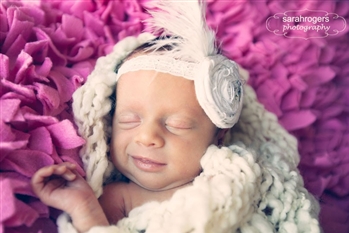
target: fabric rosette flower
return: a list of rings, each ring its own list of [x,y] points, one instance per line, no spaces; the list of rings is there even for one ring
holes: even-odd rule
[[[230,128],[238,121],[242,106],[242,99],[243,91],[242,87],[243,81],[240,77],[238,67],[235,62],[228,59],[221,55],[216,55],[205,58],[199,65],[197,74],[194,78],[196,94],[199,102],[201,106],[215,125],[221,128]]]

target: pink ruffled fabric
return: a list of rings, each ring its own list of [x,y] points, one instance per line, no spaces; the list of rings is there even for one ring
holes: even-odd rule
[[[1,109],[0,122],[0,169],[1,203],[0,232],[56,232],[54,221],[59,212],[44,205],[33,194],[29,185],[30,178],[35,171],[43,166],[64,161],[70,161],[82,166],[78,152],[84,141],[76,132],[70,107],[72,94],[84,81],[93,68],[97,58],[109,52],[117,41],[129,35],[136,35],[143,30],[142,20],[148,17],[143,8],[146,0],[128,1],[93,0],[87,1],[35,1],[2,2],[0,6],[0,105]],[[255,90],[259,99],[267,109],[277,115],[281,124],[291,133],[298,138],[301,161],[299,167],[304,177],[306,187],[319,199],[322,209],[320,219],[325,232],[349,233],[349,138],[349,36],[348,29],[338,35],[320,39],[301,40],[287,38],[275,35],[266,29],[266,19],[274,14],[293,9],[308,9],[323,10],[336,13],[349,21],[349,2],[345,1],[253,1],[230,1],[210,0],[207,15],[209,25],[216,29],[218,37],[222,44],[225,55],[239,63],[251,73],[250,83]]]
[[[212,25],[219,24],[218,33],[223,42],[223,47],[229,57],[235,60],[250,71],[251,77],[249,81],[256,92],[259,100],[270,111],[277,115],[281,124],[292,134],[298,138],[301,161],[299,166],[307,188],[319,201],[321,205],[320,221],[325,232],[349,232],[349,84],[349,27],[336,36],[306,40],[302,39],[292,39],[275,35],[266,29],[265,22],[267,18],[275,14],[292,9],[300,10],[305,9],[324,10],[328,12],[334,12],[343,17],[349,22],[349,1],[336,2],[332,1],[298,1],[280,2],[276,1],[245,3],[240,2],[233,6],[230,2],[215,2],[212,5],[210,13]]]

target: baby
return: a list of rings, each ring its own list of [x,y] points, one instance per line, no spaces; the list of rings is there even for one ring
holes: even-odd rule
[[[116,224],[122,218],[127,217],[129,212],[136,207],[150,201],[163,201],[170,198],[177,189],[190,185],[193,180],[201,172],[200,160],[209,145],[213,144],[220,145],[227,129],[220,129],[215,126],[199,104],[195,94],[194,82],[185,78],[152,70],[131,71],[121,75],[116,86],[116,104],[112,126],[112,136],[110,146],[110,157],[117,170],[129,179],[129,182],[115,182],[104,187],[103,195],[97,200],[94,193],[88,184],[75,170],[75,164],[67,163],[45,167],[36,172],[32,179],[32,187],[37,196],[46,204],[64,211],[70,215],[74,225],[79,231],[84,232],[96,225]],[[141,54],[134,57],[146,57],[148,54]],[[132,58],[124,63],[132,62]]]
[[[116,102],[112,122],[112,134],[110,142],[110,159],[117,170],[127,178],[127,182],[120,181],[111,183],[104,187],[102,196],[98,199],[89,185],[76,171],[74,164],[66,163],[45,167],[36,172],[32,178],[33,191],[45,204],[64,211],[70,215],[74,227],[80,232],[84,232],[95,226],[104,226],[117,223],[121,219],[128,216],[131,210],[147,202],[168,200],[177,190],[190,185],[194,179],[201,171],[200,160],[211,144],[221,145],[225,134],[236,122],[240,114],[242,102],[242,88],[236,64],[218,53],[214,43],[214,34],[201,24],[197,30],[201,30],[205,37],[199,37],[203,41],[200,46],[191,34],[181,34],[181,30],[164,28],[171,25],[158,15],[153,15],[156,22],[152,25],[161,25],[165,32],[173,36],[150,41],[130,53],[117,68]],[[177,27],[178,22],[174,18],[171,24]],[[195,9],[201,14],[202,10],[197,5]],[[198,21],[202,20],[202,16],[198,14]],[[165,2],[160,4],[174,4]]]

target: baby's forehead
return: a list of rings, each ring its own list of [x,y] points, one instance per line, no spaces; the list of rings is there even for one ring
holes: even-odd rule
[[[124,104],[134,103],[136,105],[146,104],[156,106],[162,106],[165,108],[171,108],[172,106],[179,109],[183,107],[192,107],[201,109],[196,97],[194,82],[191,80],[186,79],[182,77],[176,76],[166,73],[159,72],[152,70],[137,70],[139,71],[134,71],[123,74],[119,79],[116,91],[117,95],[117,102]]]
[[[147,69],[145,70],[139,69],[141,70],[136,70],[127,72],[121,75],[117,83],[116,88],[120,90],[128,88],[128,89],[132,89],[145,90],[147,93],[153,91],[160,89],[165,89],[171,92],[174,91],[179,91],[178,95],[186,91],[192,92],[195,97],[195,92],[194,81],[180,76],[174,75],[169,73],[156,70],[151,70]],[[139,92],[132,92],[133,95]]]

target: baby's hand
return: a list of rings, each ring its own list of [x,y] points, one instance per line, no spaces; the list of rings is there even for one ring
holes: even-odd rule
[[[86,181],[77,173],[76,169],[76,165],[71,163],[63,163],[61,164],[48,166],[40,169],[33,175],[31,182],[34,193],[39,197],[41,201],[47,205],[51,206],[64,211],[70,214],[78,208],[86,203],[86,201],[92,198],[95,198],[94,194],[92,190]]]
[[[33,176],[31,182],[32,188],[34,192],[40,199],[45,204],[67,212],[71,217],[74,225],[79,232],[84,232],[95,226],[101,226],[108,225],[107,219],[93,191],[84,178],[80,176],[76,170],[76,165],[67,162],[61,164],[44,167],[38,170]]]

